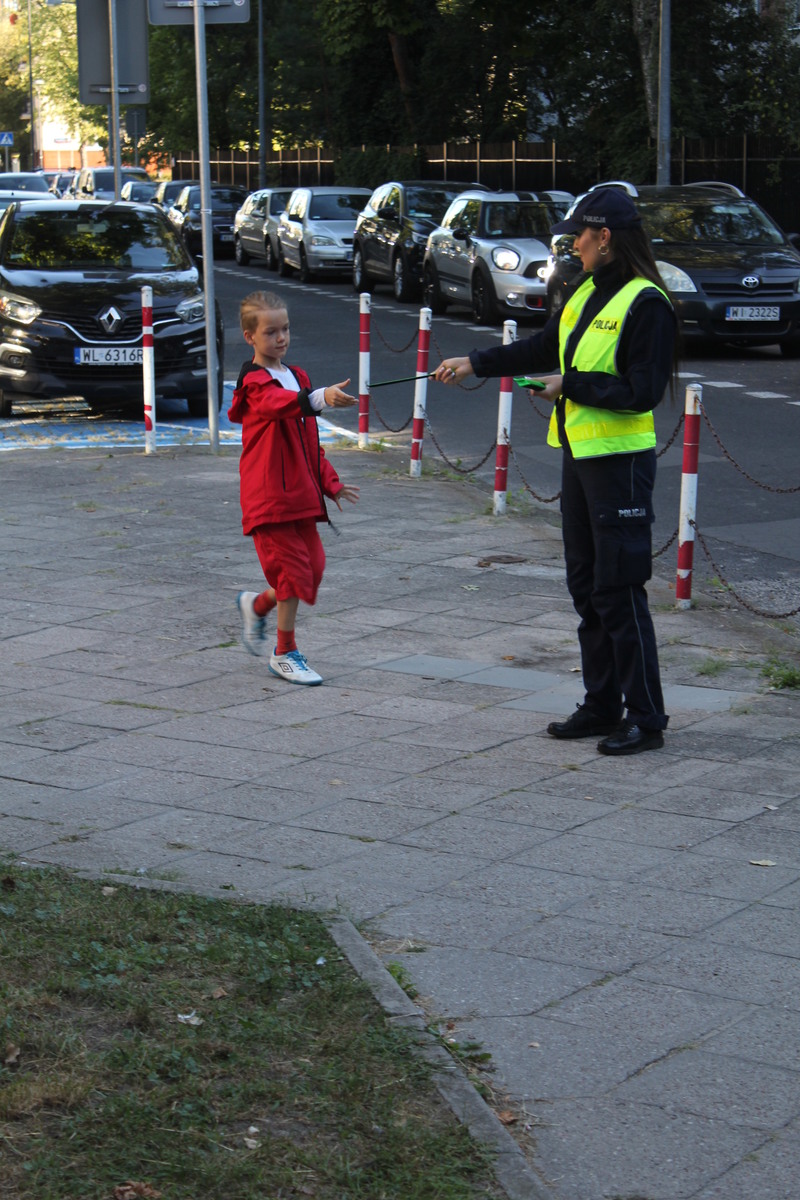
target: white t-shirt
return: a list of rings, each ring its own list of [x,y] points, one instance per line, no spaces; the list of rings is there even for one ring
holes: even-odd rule
[[[300,385],[290,368],[281,364],[281,368],[267,368],[272,377],[286,390],[293,391],[300,391]],[[325,388],[319,388],[309,393],[309,401],[314,412],[321,412],[326,407],[324,396]]]

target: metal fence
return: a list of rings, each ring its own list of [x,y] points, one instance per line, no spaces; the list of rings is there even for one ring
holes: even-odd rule
[[[418,146],[357,147],[344,151],[327,147],[304,147],[269,152],[266,163],[268,183],[288,187],[336,184],[338,167],[345,158],[352,164],[354,155],[385,151],[387,162],[391,157],[415,163],[414,172],[422,178],[483,183],[494,188],[534,190],[561,189],[576,193],[593,183],[551,142],[459,143]],[[675,140],[671,155],[671,182],[675,184],[717,180],[735,184],[762,205],[786,231],[800,232],[800,147],[787,147],[781,139],[743,135],[732,137]],[[255,189],[259,182],[258,150],[216,150],[211,153],[211,173],[213,181]],[[177,154],[173,173],[176,178],[198,178],[200,166],[196,150]],[[385,180],[381,178],[369,181],[374,187]]]

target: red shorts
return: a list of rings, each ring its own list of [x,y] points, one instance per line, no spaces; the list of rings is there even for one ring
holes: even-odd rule
[[[294,521],[273,523],[257,527],[251,534],[263,572],[279,601],[297,598],[310,605],[314,605],[325,566],[325,553],[314,518]]]

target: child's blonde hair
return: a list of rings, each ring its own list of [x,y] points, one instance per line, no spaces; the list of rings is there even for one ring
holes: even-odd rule
[[[243,332],[252,332],[257,328],[259,315],[265,311],[286,310],[286,304],[277,294],[262,291],[255,291],[246,296],[240,304],[240,325]]]

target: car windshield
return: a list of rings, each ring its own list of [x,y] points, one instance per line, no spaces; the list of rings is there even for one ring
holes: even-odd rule
[[[497,202],[484,205],[482,222],[481,235],[493,239],[537,238],[549,242],[551,226],[559,219],[556,207],[540,202]]]
[[[113,191],[114,187],[114,172],[112,168],[95,170],[94,175],[94,184],[96,189]],[[147,181],[147,175],[144,170],[136,169],[128,169],[122,168],[120,172],[121,184],[131,181]]]
[[[418,187],[407,188],[406,199],[407,214],[411,217],[421,217],[440,222],[446,210],[462,189],[449,189],[438,186]]]
[[[330,194],[312,195],[309,216],[310,220],[349,220],[357,218],[363,207],[367,197],[362,195],[346,193]]]
[[[0,175],[0,190],[8,190],[25,191],[46,193],[49,189],[48,184],[44,176],[23,174],[6,173]]]
[[[236,189],[215,188],[211,193],[212,211],[227,211],[232,208],[239,208],[244,202],[247,197],[247,193]]]
[[[7,266],[20,269],[77,271],[96,269],[145,270],[183,270],[191,266],[179,238],[158,219],[157,213],[140,212],[109,207],[88,210],[84,207],[67,211],[45,212],[37,208],[32,211],[20,211],[13,222],[3,258]]]
[[[700,198],[677,202],[673,200],[640,200],[636,203],[653,244],[698,242],[707,243],[782,245],[785,239],[777,226],[755,206],[746,201],[733,198],[729,200]]]

